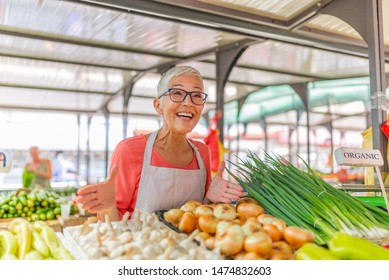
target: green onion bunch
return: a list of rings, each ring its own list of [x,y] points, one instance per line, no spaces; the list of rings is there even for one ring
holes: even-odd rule
[[[271,214],[283,220],[289,225],[299,226],[310,230],[315,233],[315,242],[319,244],[326,244],[338,230],[354,236],[376,238],[389,235],[389,215],[380,209],[367,203],[358,200],[343,190],[335,188],[318,176],[308,164],[304,162],[307,171],[300,170],[284,158],[276,155],[272,156],[265,152],[265,159],[261,160],[258,156],[250,151],[245,159],[238,158],[238,163],[230,163],[236,167],[238,173],[234,174],[229,169],[228,171],[241,185],[247,189],[249,195],[264,207],[267,213]]]

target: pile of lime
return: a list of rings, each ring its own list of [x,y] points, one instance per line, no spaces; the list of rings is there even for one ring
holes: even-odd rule
[[[29,193],[23,190],[18,192],[14,191],[9,193],[5,196],[0,196],[0,218],[7,218],[24,217],[31,221],[36,221],[41,220],[43,221],[55,219],[61,212],[60,204],[66,202],[61,200],[57,193],[51,191],[47,191],[41,190],[29,192]]]

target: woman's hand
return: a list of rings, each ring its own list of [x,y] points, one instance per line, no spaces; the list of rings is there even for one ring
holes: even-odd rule
[[[110,172],[105,182],[89,185],[78,190],[77,195],[75,202],[82,204],[82,208],[87,210],[91,213],[96,213],[100,211],[109,210],[116,207],[115,188],[115,178],[118,172],[118,167],[114,166]]]
[[[228,181],[222,178],[222,174],[225,168],[225,163],[224,161],[220,163],[217,173],[211,182],[210,187],[207,193],[206,197],[213,202],[217,202],[230,203],[233,201],[238,199],[243,196],[243,188],[239,185]]]

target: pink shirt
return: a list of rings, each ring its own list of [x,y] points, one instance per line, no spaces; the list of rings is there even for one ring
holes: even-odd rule
[[[127,211],[132,214],[134,210],[137,198],[138,191],[142,168],[145,148],[147,140],[144,135],[139,135],[122,140],[117,146],[114,151],[111,160],[111,168],[116,165],[118,166],[119,170],[115,180],[116,190],[116,198],[119,215],[122,216]],[[200,168],[199,167],[195,156],[190,164],[186,166],[176,166],[166,162],[153,148],[152,155],[151,165],[161,167],[165,167],[191,170]],[[204,162],[206,170],[207,177],[206,179],[205,194],[207,193],[211,179],[209,150],[207,146],[203,143],[195,140],[191,140],[194,145],[199,149],[200,155]]]

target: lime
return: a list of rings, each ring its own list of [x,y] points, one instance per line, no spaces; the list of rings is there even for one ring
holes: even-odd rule
[[[53,211],[51,210],[49,210],[46,214],[46,216],[47,220],[51,220],[55,218],[55,215]]]
[[[36,221],[39,220],[39,216],[37,214],[33,213],[30,217],[32,221]]]
[[[17,208],[16,213],[20,214],[24,212],[23,211],[22,209],[18,209]]]
[[[3,211],[8,211],[10,207],[8,204],[6,204],[2,206],[1,209],[5,210]]]
[[[26,217],[27,216],[25,212],[23,212],[22,214],[21,212],[21,217]]]
[[[27,204],[27,200],[25,196],[21,196],[23,197],[19,197],[19,201],[21,202],[23,206],[26,206]]]
[[[34,201],[31,200],[27,200],[27,207],[31,208],[34,207]]]
[[[43,221],[47,220],[46,214],[44,213],[40,213],[39,216],[39,220]]]
[[[23,207],[22,203],[18,202],[15,207],[18,211],[19,210],[23,209]]]
[[[27,196],[28,200],[30,200],[34,202],[36,199],[36,195],[33,193],[29,193]]]
[[[61,208],[60,207],[56,207],[53,212],[54,212],[55,215],[57,215],[61,214]]]
[[[45,200],[44,199],[41,203],[42,208],[43,207],[47,207],[48,206],[48,202]]]
[[[14,214],[16,212],[16,208],[14,206],[10,206],[8,211],[10,214]]]
[[[25,212],[26,213],[30,211],[30,207],[29,209],[26,205],[24,208],[23,206],[23,210],[22,208],[23,212]]]

